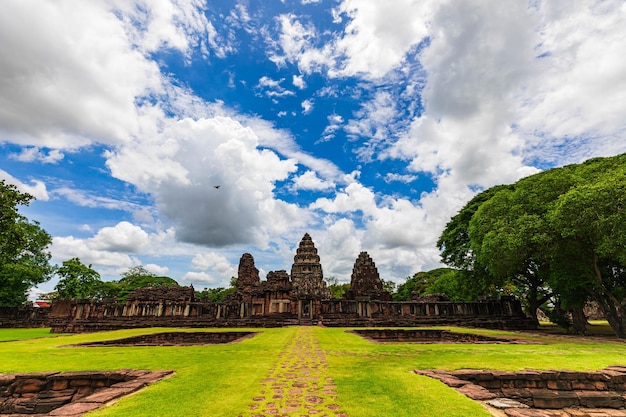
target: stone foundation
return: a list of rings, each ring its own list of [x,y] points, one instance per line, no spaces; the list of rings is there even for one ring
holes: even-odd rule
[[[254,336],[257,332],[165,332],[161,333],[147,334],[120,339],[83,343],[64,346],[65,347],[96,347],[109,346],[113,347],[130,346],[187,346],[230,343]]]
[[[370,329],[366,330],[353,330],[352,332],[366,338],[377,342],[390,343],[467,343],[475,344],[480,343],[504,343],[508,344],[525,343],[529,343],[524,341],[514,339],[500,338],[468,333],[460,333],[443,330],[427,329],[406,330],[400,329]]]
[[[593,415],[612,416],[626,416],[626,372],[626,366],[616,365],[597,371],[590,372],[570,371],[541,371],[529,370],[518,372],[472,370],[460,370],[451,372],[434,370],[416,370],[415,373],[437,379],[472,399],[484,402],[491,407],[503,409],[507,416],[589,416]],[[600,415],[598,409],[615,410],[619,411],[603,411]],[[547,410],[558,410],[560,414],[554,414]],[[595,409],[594,414],[588,409]],[[537,409],[543,410],[537,413]]]
[[[54,372],[40,373],[0,374],[0,415],[5,416],[21,415],[72,416],[78,416],[100,407],[105,404],[136,391],[173,374],[173,371],[156,371],[120,370],[116,371]]]

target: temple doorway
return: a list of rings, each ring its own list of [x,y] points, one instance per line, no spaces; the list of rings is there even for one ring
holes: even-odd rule
[[[311,300],[300,300],[299,305],[300,309],[299,316],[301,318],[311,318],[312,302]]]

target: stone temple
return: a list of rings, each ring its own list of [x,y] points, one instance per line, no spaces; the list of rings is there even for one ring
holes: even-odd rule
[[[309,233],[303,236],[296,251],[290,274],[283,270],[268,272],[265,282],[261,280],[252,255],[248,253],[243,254],[240,260],[234,293],[221,303],[196,300],[193,287],[173,287],[141,288],[130,294],[125,303],[108,300],[101,301],[65,299],[55,301],[50,311],[49,324],[54,332],[80,332],[142,327],[267,327],[316,324],[328,326],[402,326],[453,325],[507,329],[523,329],[534,328],[534,322],[525,316],[518,301],[510,297],[478,302],[454,302],[429,299],[395,303],[384,289],[375,264],[367,252],[361,252],[356,259],[351,277],[351,287],[342,299],[334,299],[324,280],[321,259]]]

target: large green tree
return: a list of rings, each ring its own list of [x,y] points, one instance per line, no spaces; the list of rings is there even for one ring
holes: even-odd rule
[[[576,182],[568,170],[555,169],[520,180],[512,186],[500,189],[480,205],[470,220],[468,231],[472,250],[479,262],[486,267],[489,275],[498,287],[508,287],[524,301],[528,313],[536,320],[536,310],[554,295],[549,283],[551,271],[551,253],[558,237],[546,215],[556,198],[571,187]]]
[[[163,276],[159,276],[147,270],[141,265],[132,267],[127,271],[121,274],[122,278],[118,281],[114,282],[107,288],[108,292],[105,296],[110,297],[115,296],[119,301],[124,301],[130,292],[137,288],[165,286],[179,286],[178,282],[169,277]]]
[[[486,283],[500,288],[510,284],[525,299],[529,312],[534,313],[539,305],[551,296],[555,304],[567,306],[573,313],[576,328],[584,330],[584,316],[580,313],[585,302],[589,299],[597,300],[618,337],[626,337],[626,308],[624,298],[626,294],[626,215],[626,154],[610,158],[597,158],[584,163],[546,171],[521,180],[512,185],[495,187],[476,196],[447,225],[438,243],[444,262],[466,272],[477,288],[484,290]]]
[[[603,165],[600,160],[594,160],[579,169],[582,175],[586,174],[591,180],[569,190],[558,198],[550,213],[550,219],[560,233],[561,237],[570,245],[576,248],[572,261],[578,268],[578,278],[576,282],[589,292],[592,298],[600,304],[607,319],[617,335],[622,338],[626,337],[626,157],[608,159]],[[598,163],[604,167],[598,175]]]
[[[437,245],[441,252],[442,262],[458,270],[462,277],[460,286],[462,287],[463,298],[471,300],[484,295],[492,295],[502,283],[497,281],[477,256],[470,238],[469,231],[470,222],[479,207],[500,191],[508,190],[511,186],[499,185],[483,191],[471,199],[447,224],[438,240]]]
[[[100,274],[89,266],[83,264],[79,258],[73,258],[63,262],[61,267],[57,268],[56,273],[60,278],[55,288],[58,298],[92,298],[97,297],[101,289],[102,282],[100,278]]]
[[[49,262],[51,255],[47,250],[52,240],[50,235],[35,221],[30,221],[18,212],[18,206],[26,206],[34,199],[32,195],[20,192],[15,186],[0,180],[0,306],[14,306],[23,304],[27,299],[27,293],[30,288],[50,279],[53,269]]]

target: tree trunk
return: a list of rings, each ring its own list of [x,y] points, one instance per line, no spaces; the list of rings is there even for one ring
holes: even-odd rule
[[[572,322],[575,334],[587,334],[587,330],[586,327],[587,323],[587,319],[584,313],[583,308],[575,308],[571,310]]]
[[[626,338],[626,310],[624,306],[611,292],[607,290],[603,284],[600,268],[599,269],[597,255],[594,254],[594,268],[595,272],[596,288],[594,292],[594,297],[602,310],[609,324],[618,338]]]

